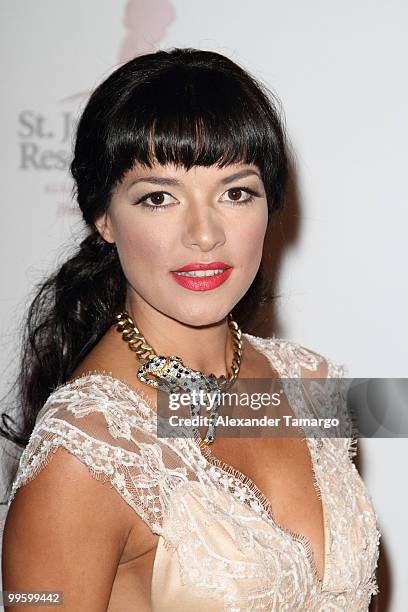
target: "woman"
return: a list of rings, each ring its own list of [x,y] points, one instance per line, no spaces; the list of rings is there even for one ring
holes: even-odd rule
[[[343,369],[316,353],[287,340],[257,337],[241,331],[265,296],[261,265],[265,234],[274,212],[282,208],[288,171],[284,133],[272,98],[256,80],[230,60],[214,52],[175,48],[139,57],[118,68],[92,95],[79,122],[71,171],[76,182],[78,202],[89,231],[77,254],[41,287],[30,311],[21,382],[25,429],[15,440],[26,446],[11,493],[3,544],[3,589],[17,591],[62,591],[67,610],[328,610],[366,610],[377,588],[374,574],[378,553],[378,532],[370,498],[351,460],[353,440],[297,437],[239,438],[217,437],[214,425],[201,437],[160,437],[157,427],[158,389],[172,390],[181,380],[191,392],[198,380],[207,389],[228,389],[241,379],[318,378],[341,377]]]

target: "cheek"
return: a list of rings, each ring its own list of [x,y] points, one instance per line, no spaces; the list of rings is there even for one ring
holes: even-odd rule
[[[173,248],[174,241],[171,232],[163,232],[159,223],[145,223],[137,226],[133,223],[122,226],[117,234],[121,237],[117,242],[118,251],[125,274],[126,275],[132,277],[135,271],[142,269],[161,267],[165,266],[168,261]]]
[[[267,227],[267,214],[262,214],[248,220],[244,223],[237,225],[230,234],[229,239],[230,244],[234,244],[234,251],[240,254],[240,259],[247,265],[253,264],[255,267],[259,265],[262,255],[263,249],[263,244]]]

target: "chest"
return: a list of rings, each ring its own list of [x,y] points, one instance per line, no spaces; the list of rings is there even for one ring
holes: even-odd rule
[[[277,524],[287,530],[305,536],[310,542],[314,551],[316,563],[322,575],[324,563],[324,518],[321,497],[308,444],[304,438],[287,438],[246,438],[238,439],[218,438],[211,446],[211,453],[216,459],[233,468],[233,474],[247,477],[253,491],[267,509]]]
[[[234,516],[230,513],[235,496],[233,491],[225,497],[227,503],[213,514],[205,504],[201,505],[202,494],[190,496],[184,488],[174,490],[163,524],[163,539],[153,535],[152,549],[134,561],[130,560],[133,553],[136,557],[140,540],[136,527],[128,544],[129,563],[121,568],[115,581],[117,594],[126,592],[125,582],[137,586],[142,610],[148,601],[153,576],[156,576],[156,594],[167,605],[169,596],[177,594],[178,602],[181,587],[167,577],[185,576],[200,577],[200,583],[212,584],[218,578],[222,579],[221,592],[229,580],[237,580],[235,588],[244,588],[242,579],[232,578],[248,566],[257,568],[256,589],[270,593],[270,576],[278,583],[289,572],[302,581],[310,579],[309,569],[333,589],[342,589],[366,580],[375,559],[375,525],[368,520],[372,514],[360,479],[342,458],[334,444],[318,457],[312,454],[314,446],[302,439],[266,440],[231,440],[218,438],[211,448],[213,460],[218,467],[218,476],[223,479],[232,474],[245,482],[266,505],[270,502],[270,511],[276,523],[292,534],[292,543],[287,549],[288,539],[280,536],[268,523],[258,522],[256,529],[262,527],[264,541],[257,530],[250,533],[254,515],[249,508],[247,512],[234,503]],[[267,559],[275,559],[274,572],[270,569],[264,576]],[[189,577],[184,591],[190,595],[195,591]],[[362,552],[356,556],[356,541]],[[161,544],[161,552],[157,558],[157,545]],[[222,571],[217,565],[222,559],[224,564]],[[162,544],[169,541],[172,545],[168,548]],[[300,551],[304,546],[305,552],[303,559]],[[219,482],[220,489],[224,489],[224,482]],[[252,574],[245,579],[256,580]],[[317,482],[321,485],[322,500]],[[363,517],[363,523],[359,522],[358,515]]]

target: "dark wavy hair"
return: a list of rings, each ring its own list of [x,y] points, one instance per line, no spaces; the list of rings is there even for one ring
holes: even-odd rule
[[[288,171],[286,137],[276,98],[267,88],[237,64],[219,53],[189,48],[173,48],[137,57],[119,67],[93,91],[78,123],[73,158],[70,168],[75,184],[75,195],[88,231],[75,254],[48,278],[35,286],[35,295],[22,324],[19,372],[13,387],[16,391],[16,421],[3,411],[0,427],[0,434],[20,447],[26,447],[39,411],[52,391],[67,380],[81,361],[113,324],[115,312],[124,309],[127,284],[115,249],[100,236],[94,221],[107,210],[114,188],[137,161],[149,167],[154,163],[181,165],[187,170],[196,165],[221,167],[238,162],[258,165],[266,191],[268,206],[268,224],[273,213],[283,207]],[[250,288],[232,311],[240,326],[246,326],[259,305],[274,299],[261,266]]]

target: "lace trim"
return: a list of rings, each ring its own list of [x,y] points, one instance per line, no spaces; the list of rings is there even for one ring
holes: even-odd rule
[[[45,408],[48,407],[49,403],[53,401],[53,396],[59,391],[67,387],[79,387],[81,382],[85,379],[98,376],[102,376],[111,380],[114,384],[119,383],[124,387],[135,397],[137,401],[141,398],[150,410],[157,416],[156,409],[152,403],[150,398],[146,392],[143,389],[137,390],[132,387],[123,379],[115,375],[110,371],[93,369],[95,370],[89,370],[78,376],[70,380],[55,387],[51,394],[48,398],[42,409],[40,411],[39,415],[46,412]],[[36,423],[38,422],[38,417]]]
[[[316,564],[313,548],[310,541],[304,534],[300,534],[278,523],[273,514],[271,502],[252,480],[237,469],[216,457],[202,440],[199,435],[195,435],[195,440],[206,460],[224,472],[231,475],[238,480],[254,495],[261,505],[267,517],[274,527],[287,535],[293,540],[303,546],[314,577],[318,584],[322,586],[325,580],[326,559],[324,563],[323,576],[320,577]],[[322,510],[325,533],[328,531],[326,513],[322,496],[322,492],[317,480],[314,462],[311,457],[312,472],[313,474],[313,484],[318,498],[322,503]],[[327,558],[326,544],[324,546],[324,557]],[[326,543],[327,536],[325,535],[324,539]],[[308,443],[307,438],[303,439]]]
[[[31,439],[27,452],[22,455],[18,474],[13,484],[8,504],[10,505],[18,488],[34,479],[43,468],[47,466],[58,449],[63,448],[86,465],[92,477],[105,484],[109,483],[146,523],[153,532],[162,536],[163,532],[160,523],[162,511],[158,507],[156,497],[150,492],[155,483],[150,483],[146,475],[145,484],[139,483],[142,493],[138,496],[130,494],[130,484],[135,482],[135,477],[131,471],[140,461],[137,453],[125,450],[96,440],[81,430],[66,422],[51,418],[45,431]],[[150,516],[143,502],[145,497],[151,506]],[[185,475],[179,471],[176,475],[181,481]],[[156,512],[157,520],[152,518]],[[35,450],[30,450],[33,445]]]
[[[230,474],[248,488],[261,505],[272,525],[303,546],[314,577],[320,588],[324,586],[327,563],[327,534],[329,529],[326,510],[321,488],[316,475],[315,463],[318,459],[313,450],[308,438],[302,437],[308,448],[313,478],[313,484],[317,497],[321,503],[324,532],[324,565],[322,577],[319,575],[311,542],[304,534],[300,534],[278,523],[274,516],[271,502],[253,481],[247,476],[229,464],[217,458],[196,432],[194,438],[206,460],[224,472]],[[285,376],[285,368],[282,368],[282,362],[273,358],[272,348],[266,343],[265,339],[245,334],[255,348],[260,348],[261,352],[267,357],[272,369],[276,371],[279,376]],[[291,370],[291,376],[300,376],[302,366],[315,371],[323,359],[319,354],[314,358],[299,345],[295,345],[304,358],[296,362],[295,370]],[[253,343],[251,338],[255,339]]]

